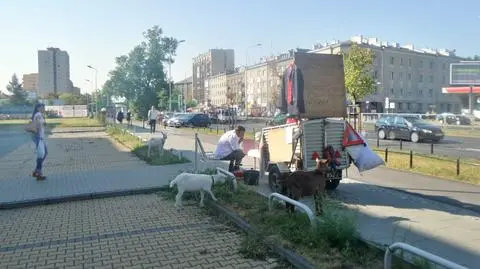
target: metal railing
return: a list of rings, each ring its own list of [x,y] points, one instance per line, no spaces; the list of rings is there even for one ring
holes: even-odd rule
[[[314,226],[317,224],[315,215],[310,208],[306,205],[290,198],[281,194],[274,192],[276,193],[271,193],[268,197],[269,212],[270,211],[272,210],[272,202],[273,198],[278,198],[276,199],[282,200],[288,203],[292,204],[301,209],[307,214],[310,220],[312,226]]]
[[[234,192],[236,192],[238,188],[237,179],[236,181],[236,176],[230,172],[222,168],[218,167],[216,167],[217,172],[226,176],[231,179],[233,187]]]
[[[468,268],[457,264],[428,252],[405,243],[400,242],[396,242],[386,248],[384,259],[384,269],[392,269],[392,256],[396,249],[402,249],[436,264],[449,269],[468,269]]]

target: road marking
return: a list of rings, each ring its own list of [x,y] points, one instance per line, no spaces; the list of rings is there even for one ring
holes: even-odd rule
[[[464,148],[462,149],[458,148],[461,150],[472,151],[476,152],[480,152],[480,149],[470,148]]]

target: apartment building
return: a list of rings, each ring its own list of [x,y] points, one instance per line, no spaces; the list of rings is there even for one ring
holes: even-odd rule
[[[180,90],[181,91],[185,101],[191,101],[193,98],[193,92],[192,81],[192,77],[189,77],[185,79],[177,82],[175,84],[175,88]]]
[[[208,77],[220,74],[221,73],[231,72],[235,69],[234,50],[232,49],[210,49],[210,50],[193,58],[192,77],[193,97],[196,99],[198,103],[206,105],[210,99],[208,89],[206,86],[206,82],[208,81]]]
[[[22,79],[22,83],[23,89],[27,91],[28,92],[36,92],[37,90],[38,77],[38,73],[32,73],[30,74],[24,74]]]
[[[62,93],[72,92],[73,85],[70,79],[70,70],[69,57],[68,53],[57,48],[47,48],[47,50],[38,50],[38,91],[41,97],[46,97],[51,94],[59,95]]]
[[[377,81],[377,91],[363,100],[364,111],[384,112],[386,107],[385,101],[388,97],[390,111],[395,112],[413,113],[438,112],[460,112],[461,106],[461,101],[458,97],[442,93],[441,88],[449,84],[449,65],[463,59],[455,55],[455,50],[437,49],[419,49],[412,45],[401,45],[396,42],[387,42],[374,38],[366,38],[362,36],[356,36],[344,42],[337,41],[329,44],[317,44],[311,52],[316,53],[338,54],[348,51],[353,44],[372,49],[376,56],[373,69],[373,75]]]
[[[243,107],[245,98],[244,89],[245,91],[245,75],[244,68],[242,69],[238,69],[233,73],[229,74],[226,76],[227,84],[227,96],[230,97],[230,101],[234,104],[232,105],[238,105],[239,107]]]
[[[206,90],[209,94],[209,104],[216,107],[226,106],[229,102],[229,99],[227,95],[227,75],[225,72],[220,74],[214,75],[207,78]]]

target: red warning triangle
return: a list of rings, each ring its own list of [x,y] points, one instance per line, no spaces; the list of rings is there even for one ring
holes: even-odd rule
[[[347,121],[346,123],[346,127],[344,132],[343,145],[345,146],[349,146],[365,144],[365,143],[363,139],[353,128]]]

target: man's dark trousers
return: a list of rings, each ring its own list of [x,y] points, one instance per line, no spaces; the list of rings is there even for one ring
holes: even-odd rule
[[[245,155],[242,150],[238,150],[240,149],[236,150],[235,150],[221,160],[228,160],[230,161],[229,168],[229,172],[234,172],[235,167],[238,167],[241,163],[242,160]]]
[[[155,133],[156,129],[156,120],[152,119],[150,121],[150,133]]]

